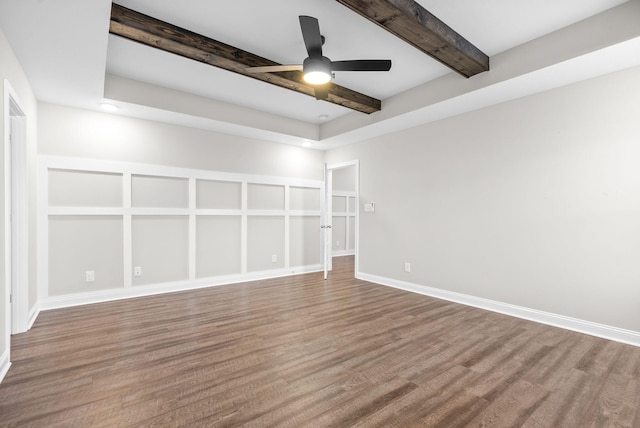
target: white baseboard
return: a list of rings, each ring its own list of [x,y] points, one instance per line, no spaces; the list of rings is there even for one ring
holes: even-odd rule
[[[40,312],[40,302],[36,302],[36,304],[31,309],[29,313],[29,317],[28,321],[27,330],[31,329],[37,318]]]
[[[319,264],[305,266],[239,274],[187,281],[181,281],[168,283],[134,286],[127,288],[110,289],[91,292],[48,297],[39,301],[38,310],[46,310],[90,304],[166,293],[204,288],[250,281],[282,277],[321,271],[323,267]]]
[[[0,358],[0,383],[2,382],[8,371],[11,365],[11,363],[9,359],[9,352],[7,349]]]
[[[355,275],[359,279],[424,295],[496,312],[549,325],[594,336],[640,347],[640,332],[629,330],[542,311],[468,295],[402,281],[359,272]]]
[[[355,250],[350,250],[348,251],[337,251],[332,253],[332,257],[351,256],[355,255]]]

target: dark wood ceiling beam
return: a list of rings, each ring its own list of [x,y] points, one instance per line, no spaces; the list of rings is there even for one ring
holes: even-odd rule
[[[465,77],[470,77],[476,74],[489,70],[489,57],[476,47],[424,8],[414,0],[335,0],[382,27]]]
[[[302,72],[294,71],[275,73],[248,73],[245,68],[250,67],[280,65],[275,62],[243,50],[137,12],[114,3],[111,10],[110,33],[165,51],[269,83],[310,96],[315,97],[314,87],[304,82]],[[327,101],[354,110],[369,114],[381,110],[381,101],[330,82]]]

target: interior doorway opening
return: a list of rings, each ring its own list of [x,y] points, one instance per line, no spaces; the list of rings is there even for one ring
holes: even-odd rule
[[[28,330],[28,241],[27,237],[28,227],[27,192],[27,118],[23,106],[9,82],[5,79],[4,84],[4,196],[5,276],[4,281],[5,287],[6,311],[5,326],[6,344],[8,350],[10,343],[10,334],[22,333]]]
[[[355,160],[338,164],[326,164],[325,187],[324,254],[325,278],[333,268],[333,258],[338,257],[354,257],[354,277],[357,277],[358,267],[359,225],[359,162]]]

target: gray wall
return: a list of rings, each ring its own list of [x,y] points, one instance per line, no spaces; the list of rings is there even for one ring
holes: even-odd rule
[[[640,68],[635,68],[598,78],[330,151],[327,155],[328,164],[360,159],[360,272],[466,294],[640,332],[640,114]],[[362,213],[362,203],[375,202],[376,213]],[[403,262],[412,263],[412,273],[403,272]]]
[[[356,191],[356,172],[357,168],[353,166],[346,167],[333,170],[332,180],[333,190],[351,191],[354,192]]]
[[[112,216],[56,216],[50,219],[49,228],[49,276],[49,295],[55,296],[82,291],[93,291],[112,288],[123,285],[123,269],[122,265],[123,255],[122,231],[123,227],[122,217]],[[85,271],[94,271],[96,275],[96,282],[86,283],[84,275]],[[77,269],[70,269],[74,265]]]
[[[84,158],[135,162],[216,171],[303,178],[323,180],[324,152],[288,145],[266,142],[162,123],[47,104],[39,104],[39,134],[38,149],[40,154],[80,157]]]
[[[37,139],[37,103],[31,87],[3,32],[0,29],[0,83],[4,89],[4,79],[8,80],[19,98],[27,116],[27,146],[28,168],[27,175],[28,185],[31,190],[28,197],[29,205],[29,287],[28,294],[30,309],[34,306],[37,300],[36,279],[36,273],[37,269],[35,251],[36,230],[35,215],[35,186]],[[4,334],[9,329],[6,323],[6,302],[5,297],[9,284],[5,284],[4,243],[7,238],[4,234],[4,207],[6,195],[4,193],[4,152],[0,149],[0,204],[2,208],[0,212],[0,232],[2,236],[0,248],[0,333],[4,336],[0,340],[0,357],[7,351]],[[0,105],[0,130],[4,131],[4,104],[3,101]]]

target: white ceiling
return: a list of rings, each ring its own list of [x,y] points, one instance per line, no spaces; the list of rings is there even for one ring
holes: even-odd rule
[[[316,148],[329,148],[361,139],[373,133],[382,133],[419,123],[427,118],[419,112],[433,104],[412,99],[408,94],[418,94],[431,84],[442,81],[455,93],[473,80],[485,89],[482,80],[491,80],[492,75],[467,80],[379,27],[334,1],[290,0],[212,2],[208,0],[118,0],[121,5],[284,64],[299,63],[306,57],[297,15],[310,15],[319,18],[321,32],[326,38],[324,54],[334,60],[351,59],[390,59],[394,62],[390,72],[336,72],[335,83],[383,100],[383,111],[369,116],[304,95],[148,47],[108,34],[111,2],[106,0],[0,0],[0,24],[25,71],[40,101],[95,110],[106,96],[122,107],[118,113],[287,143],[314,142]],[[419,3],[474,44],[501,64],[499,54],[621,4],[625,0],[418,0]],[[159,95],[167,87],[169,100],[158,103],[130,88],[154,88]],[[457,113],[454,111],[429,112],[435,118]],[[105,75],[107,84],[115,88],[105,92]],[[612,68],[636,65],[628,62]],[[117,88],[126,81],[128,90]],[[119,91],[128,95],[115,98]],[[485,97],[481,104],[493,102]],[[202,105],[201,113],[195,105]]]

